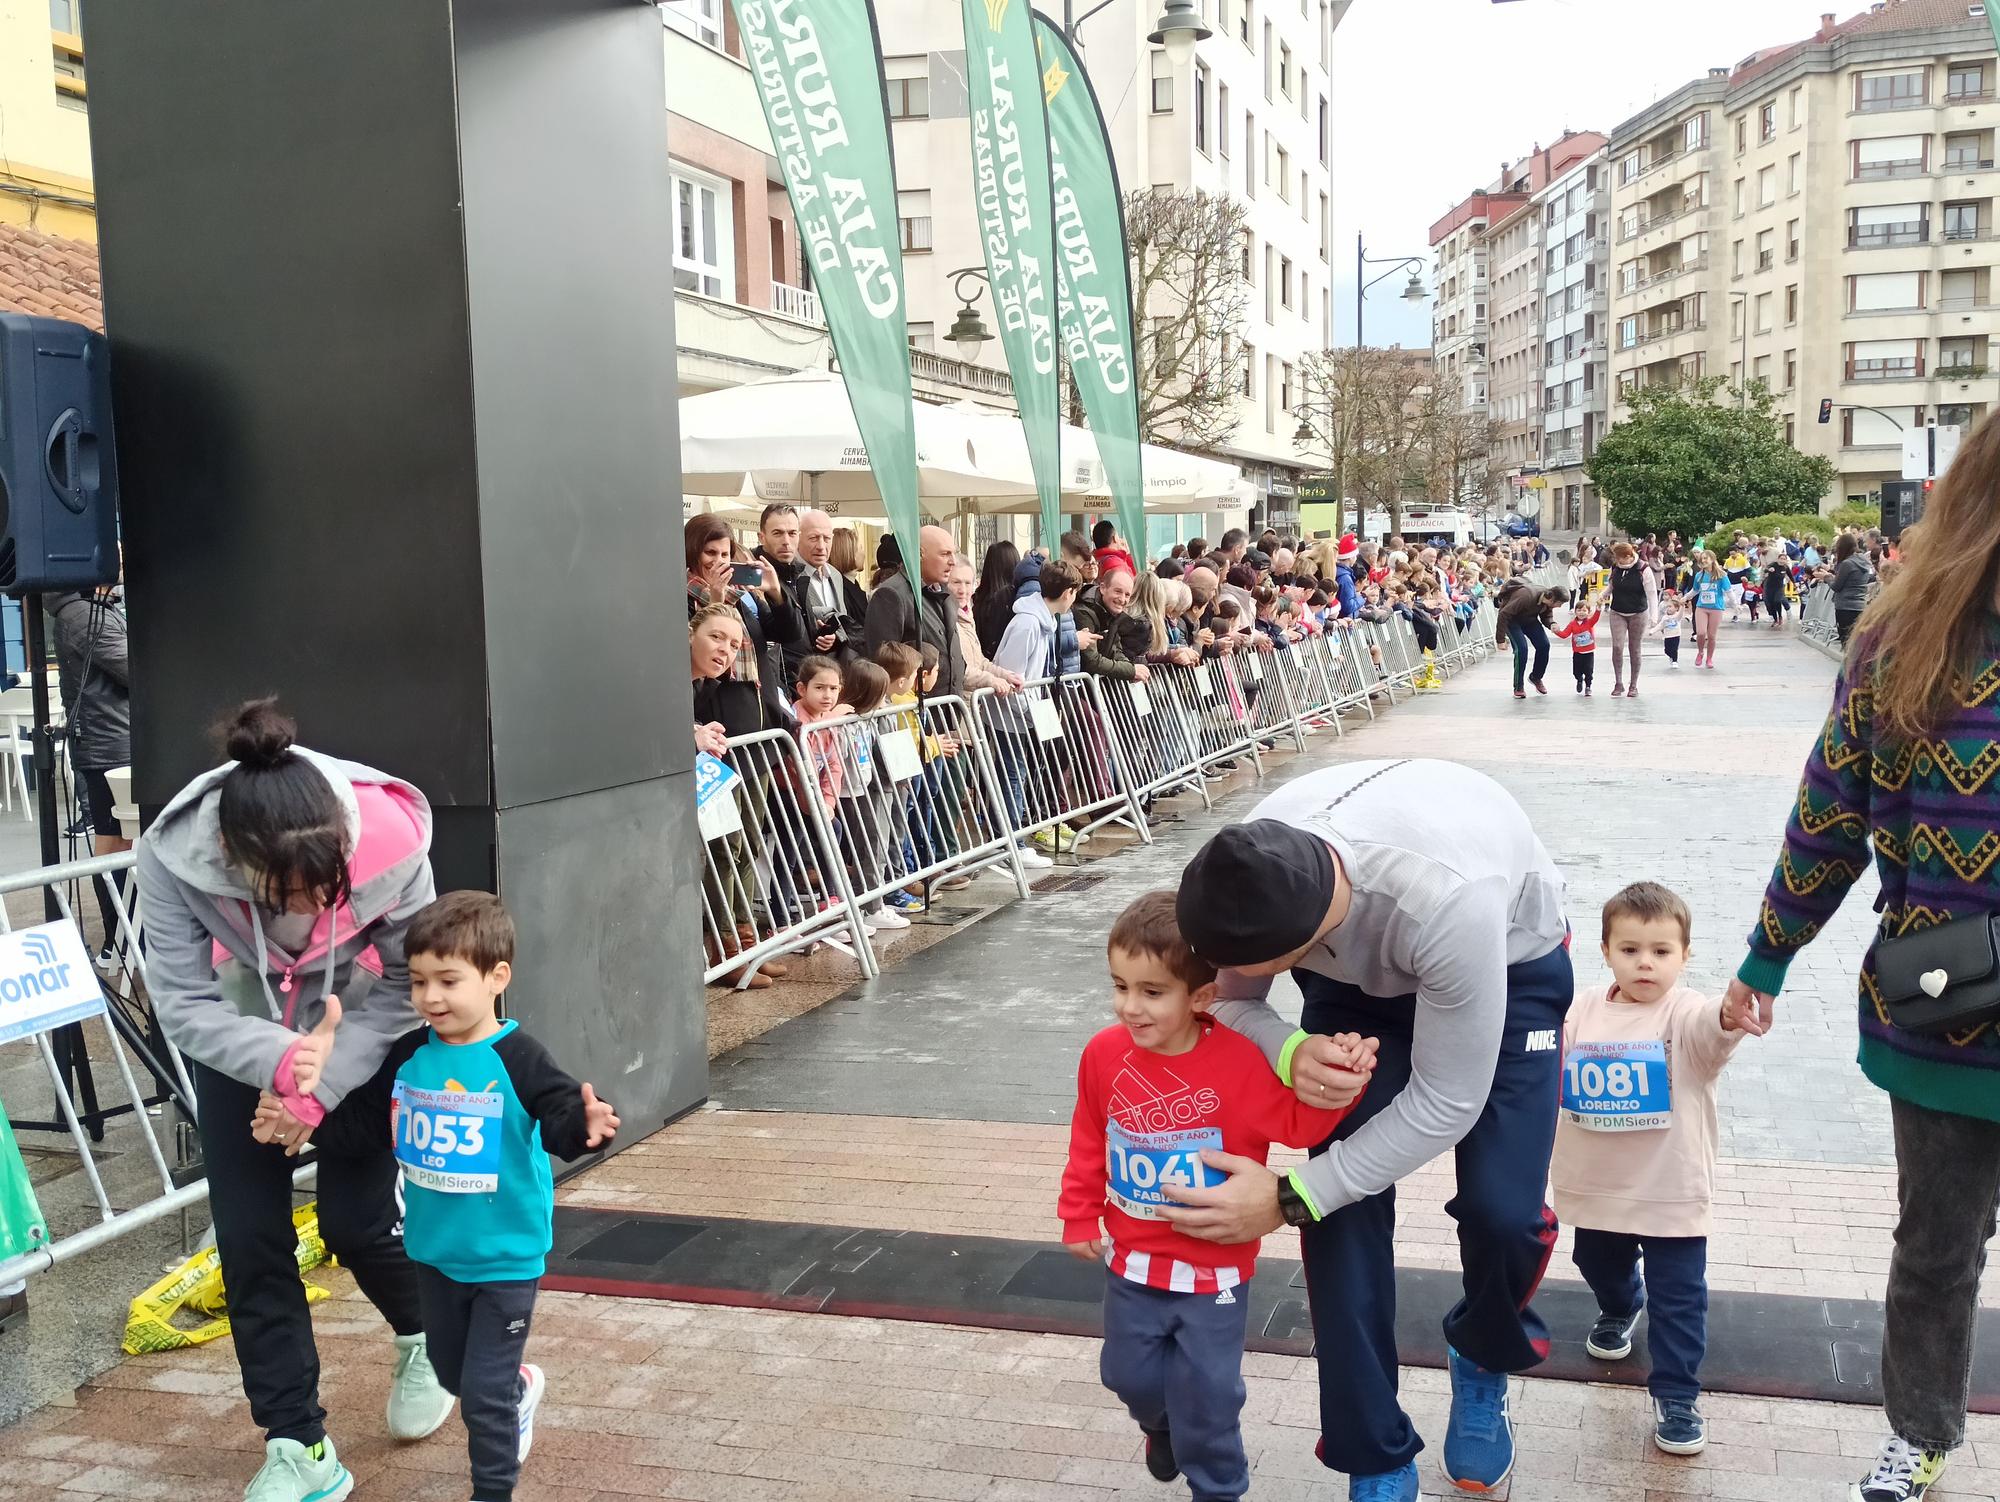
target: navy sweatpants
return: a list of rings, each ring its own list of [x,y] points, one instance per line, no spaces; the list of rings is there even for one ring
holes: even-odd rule
[[[1507,969],[1508,1013],[1491,1093],[1475,1125],[1455,1149],[1457,1192],[1446,1207],[1459,1227],[1464,1295],[1444,1319],[1444,1339],[1462,1355],[1486,1370],[1518,1373],[1548,1356],[1548,1330],[1530,1306],[1557,1239],[1557,1223],[1543,1196],[1556,1128],[1561,1066],[1560,1036],[1575,985],[1568,950],[1562,947]],[[1424,1447],[1399,1400],[1395,1321],[1394,1188],[1330,1213],[1302,1231],[1302,1250],[1318,1356],[1323,1464],[1352,1476],[1396,1470]],[[1308,1033],[1356,1032],[1380,1038],[1379,1060],[1369,1089],[1329,1141],[1350,1137],[1400,1093],[1409,1080],[1415,997],[1373,998],[1348,985],[1305,971],[1294,971],[1306,999],[1301,1024]]]
[[[1647,1342],[1651,1365],[1647,1387],[1654,1398],[1696,1401],[1700,1392],[1698,1373],[1705,1354],[1708,1292],[1705,1280],[1707,1238],[1654,1237],[1580,1228],[1575,1233],[1574,1261],[1606,1314],[1625,1318],[1647,1308]]]
[[[1220,1293],[1174,1292],[1134,1283],[1107,1269],[1100,1368],[1103,1385],[1119,1397],[1143,1430],[1170,1430],[1175,1457],[1192,1490],[1194,1502],[1237,1502],[1249,1489],[1249,1473],[1239,1422],[1246,1395],[1242,1366],[1249,1298],[1247,1285]]]

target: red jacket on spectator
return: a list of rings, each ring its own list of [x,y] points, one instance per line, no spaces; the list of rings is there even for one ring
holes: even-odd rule
[[[1136,563],[1127,549],[1115,546],[1107,546],[1095,550],[1094,557],[1097,563],[1100,577],[1105,573],[1119,568],[1137,578],[1139,572]]]

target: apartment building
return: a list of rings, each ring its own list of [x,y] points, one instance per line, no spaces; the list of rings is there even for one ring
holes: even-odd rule
[[[1543,237],[1539,371],[1542,436],[1541,514],[1544,530],[1562,534],[1601,529],[1604,517],[1587,466],[1607,423],[1610,250],[1609,154],[1602,148],[1558,175],[1530,203]]]
[[[1275,522],[1296,516],[1295,480],[1325,465],[1296,447],[1302,360],[1332,343],[1330,64],[1333,36],[1350,0],[1203,0],[1201,11],[1211,32],[1184,67],[1145,39],[1159,20],[1159,0],[1114,0],[1079,29],[1077,45],[1107,119],[1122,187],[1221,192],[1241,204],[1247,217],[1240,266],[1247,283],[1242,323],[1229,348],[1242,372],[1232,431],[1205,452],[1235,464],[1266,498],[1261,512]],[[876,10],[889,86],[911,340],[917,350],[938,349],[967,293],[990,328],[993,309],[979,277],[960,280],[958,271],[984,267],[973,197],[961,8],[941,0],[878,0]],[[978,368],[1004,378],[1005,353],[993,339],[978,354]],[[1170,305],[1146,313],[1157,324],[1172,322]],[[1060,23],[1060,4],[1037,6]]]
[[[1466,412],[1486,413],[1490,372],[1492,235],[1495,226],[1507,221],[1554,180],[1605,147],[1605,136],[1592,132],[1566,132],[1553,146],[1536,146],[1527,156],[1504,166],[1495,182],[1472,193],[1432,226],[1429,239],[1436,257],[1433,349],[1439,380],[1461,388]]]
[[[1542,346],[1543,244],[1542,221],[1531,198],[1522,198],[1490,227],[1488,314],[1489,332],[1487,393],[1490,422],[1489,470],[1496,482],[1516,490],[1542,470]]]
[[[0,224],[18,225],[47,235],[94,243],[96,230],[79,0],[0,0],[0,141]]]
[[[1972,425],[1988,410],[1994,299],[1996,73],[2000,67],[1984,6],[1963,0],[1888,0],[1844,22],[1828,13],[1812,38],[1763,51],[1688,85],[1614,131],[1613,380],[1623,388],[1708,374],[1762,381],[1778,397],[1789,437],[1802,451],[1826,455],[1840,473],[1825,502],[1878,500],[1882,482],[1900,476],[1901,432],[1935,422]],[[1821,400],[1834,401],[1834,421],[1817,423]]]

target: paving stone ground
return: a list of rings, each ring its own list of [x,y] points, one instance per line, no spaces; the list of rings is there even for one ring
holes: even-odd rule
[[[714,1105],[564,1187],[572,1203],[1052,1239],[1055,1179],[1077,1047],[1106,1018],[1101,949],[1110,914],[1134,892],[1170,883],[1197,842],[1256,796],[1239,792],[1162,830],[1157,847],[1090,864],[1093,886],[1009,907],[717,1062]],[[543,1297],[530,1350],[552,1380],[521,1502],[606,1502],[635,1496],[739,1502],[1172,1498],[1145,1477],[1133,1426],[1097,1381],[1095,1342],[1068,1337],[552,1293]],[[1827,706],[1833,665],[1793,640],[1726,628],[1715,673],[1649,662],[1638,701],[1572,697],[1559,656],[1547,698],[1513,702],[1497,664],[1272,771],[1272,781],[1337,757],[1447,756],[1488,770],[1530,810],[1571,883],[1571,917],[1586,940],[1603,897],[1638,875],[1668,881],[1696,911],[1695,980],[1717,984],[1739,955],[1804,756]],[[1853,977],[1869,918],[1865,890],[1795,969],[1774,1037],[1742,1047],[1723,1085],[1724,1142],[1714,1254],[1717,1287],[1879,1298],[1892,1223],[1893,1182],[1884,1103],[1853,1067]],[[1710,1395],[1708,1454],[1674,1461],[1652,1450],[1643,1393],[1529,1379],[1517,1385],[1521,1456],[1510,1494],[1519,1502],[1836,1502],[1878,1443],[1880,1416],[1871,1408]],[[255,1466],[257,1450],[227,1344],[122,1363],[61,1405],[0,1431],[0,1502],[142,1498],[235,1499]],[[337,1271],[317,1320],[334,1433],[360,1483],[355,1496],[461,1502],[467,1492],[459,1423],[416,1446],[392,1447],[380,1430],[388,1345],[379,1321]],[[1333,1502],[1347,1493],[1311,1456],[1318,1418],[1312,1363],[1252,1354],[1245,1431],[1259,1502]],[[1445,1176],[1429,1170],[1405,1194],[1399,1257],[1412,1266],[1450,1265]],[[1937,1499],[2000,1502],[2000,1419],[1978,1418]],[[1406,1370],[1407,1404],[1435,1446],[1447,1406],[1442,1373]],[[973,1194],[940,1171],[945,1151],[980,1165]],[[1426,1497],[1448,1495],[1430,1449],[1422,1460]]]

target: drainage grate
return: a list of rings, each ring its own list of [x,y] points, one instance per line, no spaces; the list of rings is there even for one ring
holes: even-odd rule
[[[1080,872],[1070,873],[1060,873],[1041,878],[1031,885],[1031,891],[1037,894],[1049,894],[1070,892],[1089,889],[1102,883],[1108,879],[1106,875]]]

